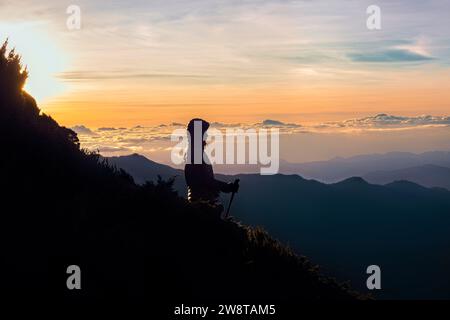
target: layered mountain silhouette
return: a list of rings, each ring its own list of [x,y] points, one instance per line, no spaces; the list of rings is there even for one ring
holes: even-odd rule
[[[293,248],[315,258],[329,273],[348,280],[359,290],[364,291],[366,278],[365,269],[372,264],[378,264],[383,271],[384,289],[373,294],[380,298],[413,299],[434,298],[450,298],[450,280],[448,255],[450,219],[450,192],[444,189],[424,187],[408,181],[396,181],[383,186],[371,184],[361,177],[354,177],[332,184],[326,184],[313,180],[307,180],[297,175],[285,175],[263,176],[255,174],[245,174],[233,176],[219,176],[226,181],[232,181],[236,178],[241,179],[241,191],[234,200],[233,213],[237,218],[250,225],[260,225]],[[154,179],[160,165],[141,156],[133,155],[121,157],[122,168],[133,173],[132,165],[138,160],[141,168],[147,167],[148,176],[134,177],[142,181]],[[183,174],[177,169],[168,169],[166,178]],[[185,190],[184,181],[181,177],[177,186],[180,193]],[[227,203],[229,199],[225,196],[222,202]]]
[[[333,183],[341,181],[351,177],[358,176],[363,177],[366,181],[376,184],[386,184],[400,180],[407,180],[428,187],[438,187],[445,188],[450,190],[450,152],[446,151],[434,151],[419,154],[404,152],[391,152],[384,154],[378,154],[360,155],[348,158],[336,158],[325,161],[318,161],[302,163],[292,163],[281,160],[279,173],[284,174],[297,174],[305,178],[312,179],[327,183]],[[260,172],[260,165],[229,165],[219,164],[215,166],[215,172],[229,175],[242,174],[254,174]]]
[[[160,180],[139,185],[128,173],[108,163],[97,154],[81,150],[76,133],[61,126],[49,116],[42,113],[33,98],[22,89],[27,77],[16,52],[8,52],[6,43],[0,49],[0,144],[3,151],[0,160],[2,199],[0,231],[2,290],[11,300],[32,301],[39,299],[54,303],[69,301],[146,303],[167,313],[166,304],[178,303],[235,302],[297,302],[305,300],[353,300],[357,296],[346,287],[320,274],[316,266],[273,239],[262,228],[251,228],[232,220],[226,221],[219,219],[208,206],[193,206],[173,191],[171,182]],[[82,290],[69,291],[66,286],[67,268],[71,265],[81,266]],[[129,171],[135,174],[144,173],[154,178],[155,174],[170,176],[170,168],[160,166],[155,172],[141,166]],[[257,206],[249,209],[255,217],[260,215]]]
[[[353,176],[372,177],[373,172],[384,171],[394,171],[407,169],[417,167],[421,167],[422,172],[430,169],[430,175],[433,175],[433,169],[425,167],[428,165],[450,168],[450,151],[434,151],[418,154],[403,152],[392,152],[384,154],[378,154],[360,155],[348,158],[336,158],[326,161],[319,161],[303,163],[294,163],[284,162],[280,163],[280,172],[286,174],[297,174],[310,179],[315,179],[323,182],[330,183],[337,182]],[[415,180],[417,174],[411,171],[411,175],[402,176],[403,179],[410,180],[419,183],[423,181],[422,179]],[[444,187],[439,179],[435,181],[431,178],[428,178],[427,182],[431,182],[431,185],[427,184],[425,186],[437,186]],[[395,172],[393,172],[393,180],[380,180],[387,183],[394,181]],[[404,175],[409,172],[403,172]],[[375,184],[378,180],[373,181]]]
[[[124,169],[134,177],[136,183],[143,184],[147,181],[158,181],[158,176],[165,180],[173,178],[179,178],[175,180],[184,180],[184,171],[179,169],[175,169],[167,165],[161,164],[153,161],[141,155],[137,154],[132,154],[127,156],[110,157],[106,158],[109,163],[115,167]]]
[[[444,167],[430,164],[395,170],[376,171],[364,175],[364,179],[375,184],[387,184],[396,181],[406,180],[428,187],[441,187],[450,190],[450,167]]]

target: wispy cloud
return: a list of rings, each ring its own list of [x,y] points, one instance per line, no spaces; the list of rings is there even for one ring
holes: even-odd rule
[[[114,131],[119,130],[113,127],[102,127],[97,129],[97,130],[101,132],[104,131]]]
[[[376,52],[356,53],[352,53],[348,55],[353,61],[360,62],[367,62],[386,63],[395,62],[393,63],[404,62],[421,62],[434,60],[434,58],[429,56],[403,49],[389,49],[381,51]]]
[[[321,127],[346,128],[358,128],[362,129],[375,128],[383,128],[387,129],[392,128],[411,128],[423,126],[430,126],[434,125],[441,126],[450,126],[450,117],[425,115],[413,117],[399,116],[384,114],[378,114],[378,115],[367,117],[336,122],[330,122],[322,124]]]
[[[67,3],[55,0],[1,1],[0,20],[0,37],[6,37],[10,32],[5,27],[19,23],[24,42],[34,39],[38,29],[46,35],[68,61],[55,71],[56,80],[63,85],[62,95],[40,106],[63,122],[72,124],[79,119],[108,126],[135,123],[137,117],[153,121],[182,121],[199,111],[219,119],[224,118],[245,121],[275,117],[273,110],[279,114],[308,113],[313,108],[316,113],[338,110],[347,113],[374,112],[372,84],[376,83],[380,98],[376,101],[381,106],[387,105],[400,112],[415,102],[414,110],[438,114],[446,111],[447,101],[436,101],[438,96],[448,100],[448,67],[450,63],[450,43],[448,39],[450,2],[442,1],[378,0],[377,4],[382,8],[382,29],[375,32],[366,29],[366,8],[374,2],[367,0],[279,0],[231,1],[217,0],[175,1],[167,0],[94,1],[76,0],[82,11],[82,29],[72,32],[66,29]],[[33,76],[44,64],[27,59]],[[426,99],[416,99],[423,83],[430,96]],[[42,87],[53,88],[42,81],[36,82]],[[46,49],[47,45],[39,42],[35,45]],[[35,50],[29,50],[30,56],[36,56]]]
[[[182,79],[185,78],[189,78],[194,79],[198,78],[202,79],[211,77],[207,75],[193,74],[175,74],[153,73],[136,73],[128,71],[110,71],[106,72],[96,71],[76,71],[74,72],[64,72],[57,75],[58,78],[63,80],[70,81],[80,81],[103,80],[110,80],[133,79],[145,79],[178,78]]]
[[[382,9],[384,19],[383,29],[375,34],[365,29],[366,9],[372,1],[344,1],[330,0],[308,1],[283,1],[279,0],[243,1],[204,0],[190,1],[128,1],[126,5],[117,1],[97,3],[81,0],[77,4],[82,8],[83,28],[78,32],[70,33],[65,27],[65,7],[60,1],[50,0],[42,4],[29,0],[19,3],[11,1],[2,2],[1,21],[16,20],[20,18],[48,23],[75,60],[72,69],[58,75],[63,80],[81,81],[113,79],[182,78],[186,80],[201,78],[215,82],[226,81],[231,83],[237,79],[249,81],[270,81],[291,76],[291,70],[299,65],[318,67],[334,66],[346,71],[345,56],[360,63],[383,62],[406,62],[431,61],[432,57],[443,63],[448,62],[449,45],[441,30],[448,30],[450,26],[448,20],[443,13],[450,9],[450,5],[445,3],[433,6],[426,6],[416,1],[399,0],[394,2],[381,0],[377,3]],[[394,42],[407,43],[415,42],[419,36],[428,40],[424,43],[434,55],[427,55],[413,50],[390,48]],[[118,64],[122,69],[116,72]]]

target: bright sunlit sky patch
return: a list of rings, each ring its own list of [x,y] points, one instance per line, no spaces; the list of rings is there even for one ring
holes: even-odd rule
[[[57,80],[58,74],[65,71],[67,66],[68,55],[60,49],[51,37],[46,23],[39,22],[7,23],[1,22],[0,27],[2,40],[9,36],[9,44],[11,48],[16,48],[16,50],[22,57],[22,61],[27,67],[30,74],[24,90],[30,91],[37,100],[44,103],[53,97],[64,92],[65,86],[62,81]]]
[[[175,122],[185,123],[193,117],[203,117],[213,121],[233,123],[253,123],[268,119],[308,124],[359,118],[384,113],[406,116],[430,115],[447,116],[450,112],[450,2],[443,0],[376,0],[382,14],[382,30],[372,32],[366,28],[366,10],[373,0],[295,0],[171,0],[95,1],[79,0],[72,2],[52,0],[40,1],[28,0],[18,1],[0,0],[0,37],[10,36],[11,43],[16,45],[31,73],[26,89],[39,100],[41,108],[64,125],[84,124],[89,127],[151,125]],[[81,7],[82,29],[70,32],[66,26],[66,9],[71,3]]]

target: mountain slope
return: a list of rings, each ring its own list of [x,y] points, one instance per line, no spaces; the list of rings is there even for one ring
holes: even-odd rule
[[[164,180],[169,180],[173,179],[173,188],[177,191],[180,196],[185,197],[187,194],[187,188],[185,183],[184,172],[183,170],[176,169],[166,165],[155,162],[139,154],[133,154],[131,155],[104,158],[108,161],[108,163],[116,167],[122,169],[131,174],[135,181],[137,183],[142,185],[149,181],[157,182],[159,177]]]
[[[363,179],[375,184],[387,184],[395,181],[404,180],[411,181],[426,187],[441,187],[450,190],[450,168],[427,164],[425,165],[396,170],[382,171],[377,171],[366,174]]]
[[[403,152],[392,152],[384,154],[362,155],[346,158],[337,158],[326,161],[319,161],[299,164],[284,162],[280,164],[280,172],[286,174],[298,174],[305,177],[329,183],[337,182],[344,179],[354,176],[365,176],[370,173],[376,171],[386,171],[399,170],[431,164],[432,165],[450,168],[450,152],[446,151],[437,151],[418,154]]]
[[[450,298],[450,277],[447,271],[450,266],[447,254],[450,238],[448,231],[450,227],[450,192],[443,189],[429,189],[411,182],[400,181],[383,186],[371,184],[359,177],[354,177],[329,185],[312,180],[307,180],[297,175],[285,175],[263,176],[255,174],[243,174],[235,176],[216,175],[222,180],[231,181],[238,177],[241,181],[241,188],[233,203],[232,214],[248,224],[262,226],[279,239],[290,244],[292,248],[315,258],[321,265],[325,266],[327,272],[343,279],[350,279],[353,286],[361,291],[365,292],[366,268],[373,263],[379,265],[383,271],[383,280],[389,289],[375,293],[378,298]],[[228,204],[229,195],[223,195],[223,203]]]
[[[119,304],[127,302],[147,304],[153,316],[159,307],[164,314],[168,313],[167,305],[174,303],[237,302],[270,301],[270,303],[328,299],[354,299],[355,295],[346,288],[320,275],[307,259],[297,256],[262,230],[246,227],[234,221],[224,221],[215,216],[212,209],[206,206],[192,206],[174,193],[169,183],[162,182],[137,185],[126,172],[113,168],[96,154],[84,152],[80,148],[76,134],[71,130],[60,126],[50,117],[40,112],[33,98],[21,90],[26,78],[18,56],[13,53],[6,56],[6,44],[0,50],[0,87],[0,142],[5,152],[0,158],[2,205],[0,231],[2,290],[8,293],[8,299],[24,302],[49,301],[56,304],[62,301]],[[82,273],[82,290],[74,292],[66,289],[67,267],[74,264],[80,266]]]
[[[449,262],[447,255],[450,238],[448,231],[450,227],[450,192],[443,189],[438,190],[425,188],[409,182],[399,182],[385,186],[373,185],[361,179],[348,179],[336,184],[328,185],[296,176],[278,176],[264,177],[256,175],[239,175],[241,182],[241,190],[235,199],[233,206],[233,214],[246,223],[252,225],[261,225],[278,238],[289,243],[291,247],[313,257],[331,273],[341,278],[349,279],[355,288],[364,292],[365,288],[365,269],[372,264],[378,264],[383,272],[383,281],[389,289],[374,293],[377,298],[395,299],[450,298],[450,275],[448,274]]]
[[[142,155],[136,154],[132,154],[127,156],[109,157],[107,159],[109,163],[119,168],[122,168],[132,175],[135,179],[136,183],[143,184],[147,181],[156,181],[158,178],[158,176],[165,180],[175,177],[182,177],[184,180],[184,173],[182,170],[178,170],[166,165],[160,164],[150,160]]]

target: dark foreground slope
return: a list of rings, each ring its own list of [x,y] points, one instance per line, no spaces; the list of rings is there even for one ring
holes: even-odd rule
[[[60,300],[142,302],[157,305],[161,303],[217,302],[236,301],[248,303],[253,301],[270,302],[330,299],[353,299],[353,295],[346,289],[320,276],[315,267],[272,239],[262,230],[249,228],[232,221],[223,221],[217,218],[205,207],[193,207],[174,193],[168,183],[161,182],[139,186],[123,171],[112,169],[97,156],[80,150],[76,133],[58,125],[54,120],[40,112],[33,98],[21,90],[27,75],[20,72],[19,59],[14,54],[5,59],[6,46],[0,50],[0,142],[2,149],[0,161],[2,195],[0,233],[2,290],[11,300],[34,301],[38,298],[53,302]],[[82,290],[75,292],[66,289],[66,267],[74,264],[80,266],[82,271]]]
[[[353,287],[362,292],[366,292],[366,268],[374,263],[381,266],[383,289],[371,293],[378,299],[450,299],[449,249],[450,239],[450,192],[444,189],[428,188],[406,181],[400,181],[383,186],[370,184],[360,178],[351,178],[335,184],[325,184],[312,180],[308,180],[296,175],[284,175],[264,176],[252,175],[220,176],[221,179],[231,181],[236,178],[241,179],[241,190],[233,202],[233,214],[246,224],[263,226],[270,234],[287,243],[295,250],[312,257],[330,273],[339,278],[350,280]],[[139,155],[121,156],[120,166],[134,175],[137,171],[132,168],[139,163],[140,172],[148,175],[136,176],[141,181],[155,179],[159,165]],[[183,179],[177,179],[175,186],[182,192],[186,188]],[[173,169],[165,177],[176,176],[183,173]],[[230,196],[225,194],[223,200],[226,205]]]
[[[241,180],[241,189],[245,191],[245,197],[239,194],[234,203],[234,214],[246,224],[263,226],[268,232],[284,242],[288,242],[292,248],[312,257],[328,271],[339,278],[350,280],[353,287],[364,292],[367,278],[365,271],[370,264],[380,265],[382,272],[383,289],[373,293],[378,299],[450,299],[449,249],[450,241],[450,192],[444,189],[429,189],[410,182],[403,181],[384,186],[372,185],[359,178],[351,178],[336,184],[328,185],[296,176],[273,176],[243,175],[238,176]],[[255,211],[248,211],[250,207],[259,209]]]

